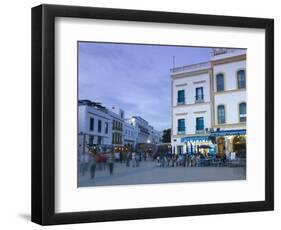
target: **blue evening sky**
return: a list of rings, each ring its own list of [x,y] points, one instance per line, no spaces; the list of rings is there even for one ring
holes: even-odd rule
[[[146,120],[159,131],[171,127],[170,111],[171,99],[171,90],[170,69],[173,65],[173,56],[175,56],[175,67],[192,64],[209,60],[211,49],[206,48],[170,46],[148,45],[121,44],[86,42],[79,42],[79,48],[78,52],[79,58],[79,99],[88,99],[93,101],[100,102],[107,107],[115,106],[125,110],[125,117],[136,116],[140,116]]]

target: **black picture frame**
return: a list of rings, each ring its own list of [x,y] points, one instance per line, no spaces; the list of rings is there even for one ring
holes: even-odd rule
[[[54,5],[41,5],[32,8],[32,207],[31,211],[33,222],[43,225],[63,224],[108,221],[186,216],[259,211],[274,210],[274,20],[270,19],[193,14],[116,9]],[[64,213],[55,213],[55,90],[55,22],[55,17],[62,17],[117,20],[162,23],[185,24],[219,26],[265,29],[265,77],[265,114],[265,144],[265,201],[192,205],[165,207],[144,208]]]

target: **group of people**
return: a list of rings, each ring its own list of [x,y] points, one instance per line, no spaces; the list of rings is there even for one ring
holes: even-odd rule
[[[139,167],[142,160],[147,161],[149,158],[149,154],[146,152],[128,152],[126,155],[126,167],[130,167],[131,164],[132,166],[133,167]]]
[[[83,177],[89,169],[91,179],[95,179],[96,170],[108,170],[110,175],[113,175],[114,167],[114,162],[125,163],[126,167],[140,167],[141,161],[154,161],[157,167],[162,167],[197,167],[202,166],[202,162],[208,159],[205,155],[199,152],[194,154],[173,154],[168,152],[166,153],[161,153],[153,155],[147,152],[138,152],[132,151],[125,154],[117,154],[112,151],[104,153],[98,153],[92,150],[89,150],[88,153],[82,154],[80,158],[80,172]],[[221,158],[225,160],[227,159]]]
[[[204,156],[201,154],[194,154],[190,155],[186,154],[181,154],[161,153],[156,159],[156,165],[160,167],[176,167],[181,166],[185,167],[187,166],[192,167],[196,167],[200,165],[200,158],[201,160]]]
[[[110,176],[111,175],[113,175],[114,164],[115,160],[115,156],[113,152],[110,152],[102,155],[95,152],[91,150],[88,151],[90,152],[82,154],[80,157],[80,172],[83,177],[87,172],[90,168],[90,176],[92,180],[93,178],[94,180],[97,167],[99,167],[99,169],[106,169],[106,166],[108,166]]]

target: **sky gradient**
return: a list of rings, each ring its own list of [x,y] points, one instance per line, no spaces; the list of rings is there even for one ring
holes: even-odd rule
[[[173,66],[173,56],[175,56],[175,67],[192,64],[209,60],[211,49],[207,48],[168,46],[107,43],[83,42],[79,42],[78,50],[79,80],[79,99],[88,99],[93,101],[100,102],[107,107],[119,107],[125,111],[125,117],[136,116],[140,116],[146,120],[159,131],[171,127],[170,109],[171,101],[171,89],[170,70]]]

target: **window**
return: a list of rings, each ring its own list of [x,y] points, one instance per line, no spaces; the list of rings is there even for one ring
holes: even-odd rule
[[[239,106],[239,121],[242,122],[246,122],[247,115],[246,114],[246,103],[242,102],[244,103],[240,103]]]
[[[197,131],[201,131],[204,130],[204,118],[203,117],[200,117],[196,118],[196,129]]]
[[[90,118],[90,131],[94,131],[94,118]]]
[[[217,109],[218,120],[218,124],[222,124],[225,123],[225,106],[223,105],[219,105]]]
[[[105,133],[108,134],[108,129],[109,125],[108,122],[105,122]]]
[[[183,90],[178,90],[178,94],[177,103],[180,104],[184,104],[185,102],[185,91]]]
[[[217,74],[216,77],[216,84],[217,92],[220,92],[225,90],[224,87],[224,76],[221,72],[220,74]]]
[[[239,70],[237,73],[237,79],[238,85],[238,89],[242,89],[246,88],[246,79],[245,70]]]
[[[98,120],[98,131],[100,134],[102,126],[102,121],[100,120]]]
[[[185,119],[178,119],[178,133],[185,133]]]
[[[203,87],[199,87],[197,88],[196,89],[196,94],[195,98],[196,102],[202,102],[204,99],[203,91]]]

